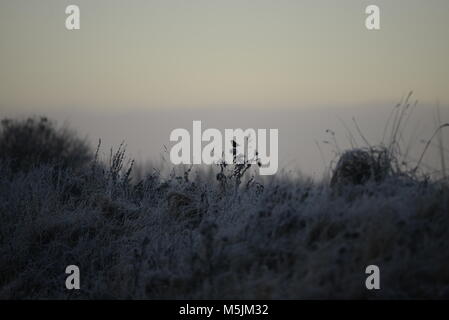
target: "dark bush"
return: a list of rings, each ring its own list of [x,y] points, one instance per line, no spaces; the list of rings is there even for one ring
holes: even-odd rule
[[[372,148],[367,150],[357,149],[347,150],[341,155],[333,172],[331,183],[332,187],[338,187],[346,185],[359,185],[371,180],[377,182],[383,181],[391,171],[391,160],[386,149],[382,148]]]
[[[0,161],[5,162],[9,164],[13,172],[23,171],[27,171],[33,167],[49,164],[64,168],[78,169],[86,165],[92,158],[92,152],[86,141],[77,137],[75,133],[64,127],[58,128],[55,123],[44,117],[38,118],[30,118],[23,120],[17,120],[5,119],[1,121],[0,134]]]

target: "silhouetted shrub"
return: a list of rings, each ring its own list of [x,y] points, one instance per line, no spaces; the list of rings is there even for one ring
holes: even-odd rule
[[[56,127],[55,123],[44,117],[38,118],[30,118],[23,120],[2,119],[1,123],[0,134],[0,161],[9,163],[13,172],[26,171],[33,167],[49,164],[57,166],[61,168],[71,168],[75,169],[84,166],[88,161],[92,159],[92,153],[86,141],[77,137],[75,133],[64,127],[60,128]]]
[[[372,148],[367,150],[359,149],[346,150],[340,157],[334,170],[331,181],[331,186],[333,187],[338,186],[363,184],[369,180],[379,182],[385,179],[391,170],[391,161],[386,149],[382,148],[376,149]]]

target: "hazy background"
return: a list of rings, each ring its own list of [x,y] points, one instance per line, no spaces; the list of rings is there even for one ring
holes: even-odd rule
[[[101,137],[106,149],[126,140],[130,154],[138,160],[158,160],[169,140],[169,132],[178,127],[191,128],[192,120],[203,120],[203,127],[231,128],[244,127],[279,129],[280,165],[289,168],[298,168],[308,174],[320,175],[325,163],[332,159],[331,147],[321,142],[329,139],[325,129],[334,129],[342,148],[349,144],[342,121],[356,134],[351,118],[356,117],[365,135],[372,144],[379,142],[390,110],[410,89],[415,91],[414,97],[420,100],[419,107],[410,121],[406,142],[410,142],[418,152],[423,146],[420,140],[429,138],[435,127],[433,118],[436,104],[440,105],[442,121],[449,122],[449,40],[449,0],[344,1],[230,0],[170,0],[122,1],[0,0],[0,117],[9,117],[45,114],[60,121],[65,121],[95,143]],[[69,31],[65,29],[65,7],[70,4],[78,4],[81,10],[81,30]],[[381,31],[368,31],[365,27],[365,7],[376,3],[381,9]],[[428,165],[438,168],[438,159],[432,151],[426,158]],[[320,155],[315,140],[322,145],[324,160]]]

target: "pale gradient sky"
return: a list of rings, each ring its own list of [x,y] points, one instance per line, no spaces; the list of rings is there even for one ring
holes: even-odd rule
[[[443,121],[449,121],[449,0],[306,0],[68,0],[0,0],[0,116],[45,114],[60,121],[67,120],[75,128],[95,141],[101,137],[107,147],[116,146],[123,140],[127,140],[132,156],[143,159],[158,157],[172,130],[179,127],[191,128],[192,120],[203,120],[204,127],[230,128],[243,127],[279,128],[280,167],[292,164],[309,173],[318,172],[324,167],[314,142],[327,139],[324,130],[334,129],[344,141],[346,133],[340,118],[350,124],[352,115],[358,118],[368,139],[374,142],[380,136],[391,106],[410,90],[414,90],[422,108],[415,118],[411,132],[416,138],[413,142],[421,151],[422,141],[434,131],[433,107],[438,100],[442,108]],[[381,8],[381,31],[368,31],[365,27],[365,7],[372,3]],[[81,8],[81,31],[65,30],[65,7],[75,3]],[[333,156],[329,150],[326,161]]]
[[[0,0],[0,68],[1,72],[0,105],[6,107],[51,106],[57,108],[72,106],[95,108],[211,107],[215,106],[262,107],[301,107],[319,104],[337,105],[396,100],[407,90],[416,89],[420,100],[449,102],[449,40],[449,0],[344,1],[230,0],[168,0],[122,1]],[[381,7],[381,31],[370,32],[364,28],[364,7],[375,3]],[[65,31],[65,6],[77,3],[81,9],[81,31]]]

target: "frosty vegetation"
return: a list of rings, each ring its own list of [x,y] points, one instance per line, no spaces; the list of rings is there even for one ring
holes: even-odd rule
[[[449,298],[449,231],[449,188],[445,179],[429,179],[416,168],[407,168],[400,160],[394,143],[342,151],[333,168],[331,181],[314,182],[305,178],[290,178],[286,175],[261,180],[250,165],[221,165],[207,172],[190,167],[178,167],[165,176],[153,171],[138,179],[132,176],[132,166],[122,145],[105,160],[99,159],[100,152],[89,152],[73,133],[67,136],[46,120],[34,119],[28,121],[4,121],[0,137],[0,298],[115,299],[163,299],[167,298],[212,299],[393,298]],[[65,289],[65,267],[73,264],[79,266],[81,273],[81,291]],[[365,267],[372,264],[378,265],[381,273],[381,289],[369,291],[365,286]],[[24,155],[15,153],[10,139],[11,127],[21,134],[21,147],[31,150]],[[63,137],[55,156],[44,147]],[[37,137],[50,139],[34,150]]]

